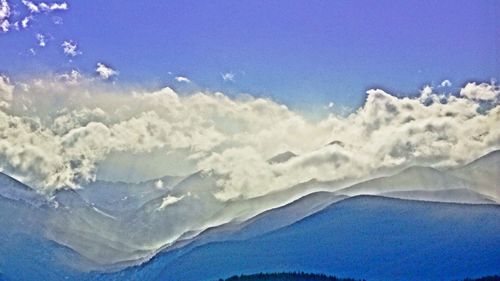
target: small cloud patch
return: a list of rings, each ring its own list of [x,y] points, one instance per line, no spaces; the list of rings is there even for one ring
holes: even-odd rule
[[[119,74],[119,72],[104,64],[99,62],[97,65],[96,71],[100,77],[101,78],[105,80],[107,80]]]

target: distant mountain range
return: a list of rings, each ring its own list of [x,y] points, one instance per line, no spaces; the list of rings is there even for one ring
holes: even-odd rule
[[[213,194],[217,190],[216,179],[202,173],[196,173],[185,178],[167,177],[137,184],[96,182],[78,190],[61,190],[50,201],[20,182],[4,174],[0,174],[0,271],[4,280],[216,280],[233,275],[289,271],[317,272],[368,280],[443,280],[454,280],[498,274],[500,266],[500,209],[499,203],[500,151],[494,151],[460,168],[444,171],[426,167],[412,167],[360,182],[345,181],[331,182],[309,181],[290,188],[255,198],[224,202],[217,200]],[[272,161],[287,161],[295,156],[287,153]]]

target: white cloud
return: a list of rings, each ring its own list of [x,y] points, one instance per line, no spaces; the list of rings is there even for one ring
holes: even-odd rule
[[[163,188],[164,183],[161,179],[157,179],[159,180],[155,181],[154,185],[155,187],[160,189]]]
[[[452,85],[451,81],[449,80],[445,80],[441,82],[440,86],[443,87],[451,87]]]
[[[460,95],[474,100],[491,101],[499,98],[500,93],[500,87],[496,86],[493,84],[482,83],[478,85],[479,84],[473,83],[468,83],[465,87],[460,90]]]
[[[48,3],[42,2],[38,4],[38,5],[33,2],[26,0],[22,0],[22,3],[29,9],[30,13],[38,13],[41,11],[45,12],[49,12],[57,10],[67,10],[68,6],[66,2],[58,3]]]
[[[111,78],[118,75],[119,73],[115,70],[108,66],[102,63],[97,63],[97,66],[96,71],[102,79],[107,80],[110,78]]]
[[[193,171],[200,169],[216,180],[218,189],[213,192],[219,199],[250,198],[286,188],[313,178],[324,181],[366,177],[381,169],[390,169],[413,164],[441,167],[460,165],[491,150],[500,148],[500,107],[496,101],[488,100],[491,108],[479,114],[477,94],[471,95],[471,86],[464,87],[462,96],[442,96],[427,88],[416,98],[398,98],[380,90],[370,90],[363,107],[345,117],[333,113],[320,121],[312,121],[280,104],[267,99],[247,97],[230,98],[221,93],[199,93],[192,95],[179,95],[170,88],[153,91],[110,90],[110,85],[100,85],[98,81],[86,80],[76,71],[58,76],[56,80],[40,79],[25,82],[25,86],[10,83],[6,77],[2,78],[0,87],[5,105],[0,111],[0,168],[23,179],[41,192],[49,193],[64,186],[74,187],[85,181],[94,179],[98,165],[114,153],[135,155],[151,153],[158,150],[181,153],[183,158],[194,163]],[[283,151],[292,151],[299,155],[285,162],[270,164],[267,160]],[[101,63],[99,73],[104,80],[112,76],[110,68]],[[496,85],[475,85],[484,90]],[[140,163],[136,167],[138,174],[142,169]]]
[[[22,0],[22,3],[29,9],[31,13],[39,13],[40,11],[39,7],[37,5],[30,1],[24,0]]]
[[[225,81],[229,81],[234,82],[235,76],[233,73],[229,72],[227,73],[225,73],[221,75],[223,80]]]
[[[43,47],[45,47],[47,43],[46,38],[43,34],[37,33],[36,36],[36,38],[38,42],[38,46]]]
[[[0,0],[0,30],[5,33],[9,31],[10,24],[9,19],[11,12],[10,6],[7,0]]]
[[[29,15],[25,16],[19,21],[11,22],[11,16],[13,15],[16,17],[20,15],[20,12],[16,10],[12,10],[7,0],[0,0],[0,32],[5,33],[11,30],[20,30],[20,26],[25,29],[27,28],[30,22],[34,20],[34,15],[39,13],[43,11],[46,14],[58,10],[68,10],[68,5],[66,2],[58,3],[48,3],[42,2],[38,4],[28,0],[21,0],[22,4],[28,9]],[[60,20],[54,20],[55,24],[62,23],[62,19]]]
[[[73,69],[67,73],[64,73],[59,76],[59,79],[66,82],[66,83],[76,85],[74,84],[78,84],[81,81],[82,77],[82,76],[79,71]]]
[[[22,19],[21,24],[21,25],[23,28],[27,28],[30,21],[34,19],[33,18],[30,14],[30,16],[28,16]]]
[[[14,85],[13,85],[10,83],[10,79],[6,76],[4,75],[0,75],[0,100],[8,101],[9,102],[13,99],[13,95]]]
[[[0,28],[3,33],[4,31],[4,33],[9,31],[10,24],[8,20],[6,19],[0,21]]]
[[[61,3],[55,3],[51,4],[50,9],[53,10],[67,10],[68,8],[68,4],[65,2]]]
[[[177,197],[168,195],[162,199],[162,201],[160,205],[157,209],[157,211],[158,211],[162,210],[168,206],[172,205],[178,202],[184,198],[184,196]]]
[[[82,54],[82,52],[77,49],[77,43],[70,40],[68,41],[64,41],[61,45],[65,54],[73,57]]]
[[[50,3],[48,4],[44,2],[43,2],[38,5],[38,8],[43,11],[48,12],[58,10],[66,10],[68,9],[68,5],[66,2],[58,3]]]
[[[39,4],[40,9],[41,9],[46,12],[49,11],[50,11],[50,5],[46,4],[48,3],[43,2]]]
[[[191,82],[189,78],[182,76],[176,76],[175,79],[178,82],[182,82],[187,83]]]

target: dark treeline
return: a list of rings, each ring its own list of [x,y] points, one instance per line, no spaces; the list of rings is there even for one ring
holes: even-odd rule
[[[219,279],[219,281],[364,281],[366,280],[361,280],[349,278],[339,278],[334,276],[330,276],[325,274],[316,274],[300,272],[284,272],[280,273],[261,273],[249,275],[245,275],[233,276],[227,279]]]
[[[233,276],[229,278],[225,279],[220,279],[217,281],[366,281],[363,279],[341,278],[324,274],[316,274],[300,272],[282,272],[280,273],[261,273],[249,275],[245,275]],[[500,281],[500,276],[495,275],[493,276],[489,276],[478,278],[467,278],[462,281]]]
[[[474,279],[475,278],[467,278],[462,281],[500,281],[500,276],[496,275],[492,276],[488,276]]]

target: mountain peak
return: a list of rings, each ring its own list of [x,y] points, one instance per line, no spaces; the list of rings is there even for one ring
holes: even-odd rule
[[[337,145],[341,147],[344,147],[344,143],[343,142],[338,140],[333,140],[335,141],[332,141],[325,146],[336,145]]]
[[[297,155],[294,153],[290,151],[287,151],[276,155],[268,160],[268,163],[273,164],[278,163],[282,163],[286,162],[292,158],[296,157]]]

